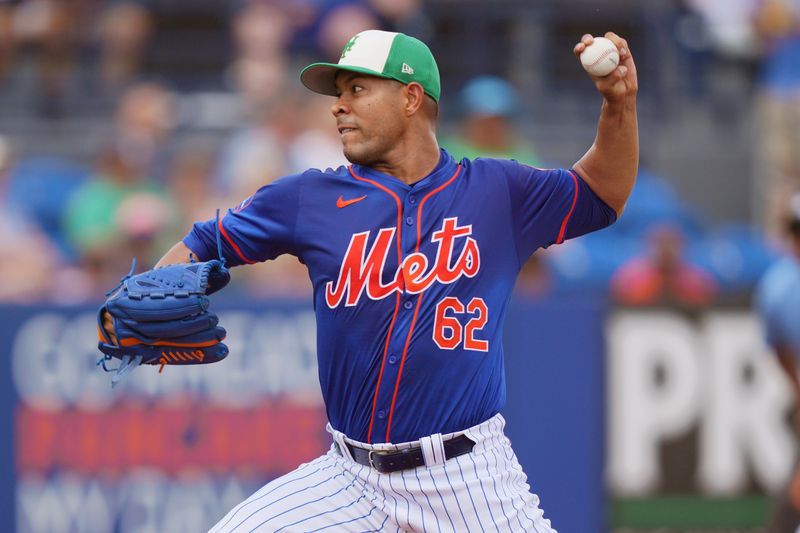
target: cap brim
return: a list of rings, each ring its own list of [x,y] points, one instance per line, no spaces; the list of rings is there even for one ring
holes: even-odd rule
[[[340,71],[354,72],[382,78],[389,78],[378,72],[367,68],[329,63],[314,63],[301,70],[300,79],[303,85],[312,91],[322,94],[332,96],[337,96],[335,81],[336,74]]]

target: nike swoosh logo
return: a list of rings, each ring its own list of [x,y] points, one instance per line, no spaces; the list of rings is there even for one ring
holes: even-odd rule
[[[347,200],[344,200],[342,196],[337,199],[336,206],[339,208],[343,208],[355,203],[359,202],[367,197],[366,195],[360,197]]]

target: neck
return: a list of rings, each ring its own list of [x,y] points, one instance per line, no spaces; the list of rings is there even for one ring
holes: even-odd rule
[[[371,165],[373,169],[390,175],[409,185],[421,180],[431,173],[439,163],[440,149],[434,135],[420,143],[399,143],[395,150],[383,161]]]

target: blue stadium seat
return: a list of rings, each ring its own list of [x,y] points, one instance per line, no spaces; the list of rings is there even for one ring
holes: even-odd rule
[[[689,253],[691,260],[714,275],[724,292],[741,292],[751,290],[769,265],[777,256],[777,251],[771,248],[757,230],[747,224],[733,223],[722,226],[711,231],[703,238],[690,244]]]
[[[679,198],[674,188],[667,180],[656,174],[646,170],[640,170],[637,181],[627,204],[624,214],[611,231],[631,236],[643,236],[655,225],[666,223],[680,227],[687,239],[691,239],[702,234],[706,223],[698,212]]]

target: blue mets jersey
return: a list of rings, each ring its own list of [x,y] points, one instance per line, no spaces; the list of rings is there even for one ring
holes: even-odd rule
[[[508,160],[482,159],[456,161],[443,150],[437,167],[426,177],[410,186],[389,175],[358,165],[323,171],[315,169],[285,177],[263,187],[218,221],[225,257],[231,265],[257,263],[287,253],[297,256],[307,267],[313,285],[320,381],[330,425],[353,439],[369,443],[414,441],[426,435],[459,431],[485,421],[500,411],[505,401],[502,335],[507,305],[520,268],[535,250],[610,225],[617,215],[571,170],[541,170]],[[196,224],[183,243],[203,261],[217,256],[215,220]]]

